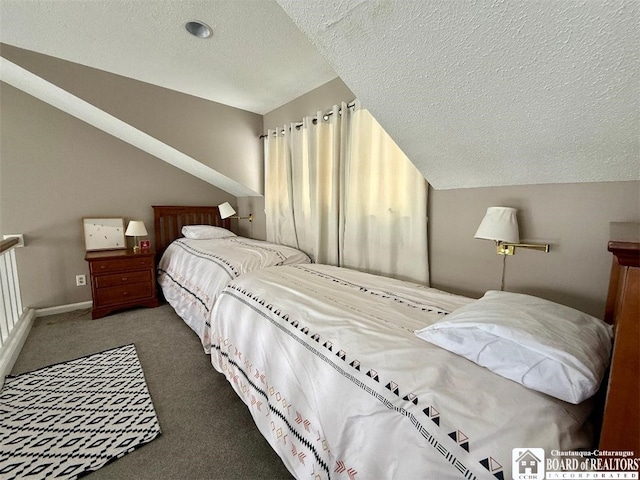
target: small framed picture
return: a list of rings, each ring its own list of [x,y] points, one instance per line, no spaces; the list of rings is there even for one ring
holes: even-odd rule
[[[100,218],[92,217],[82,219],[83,225],[85,249],[89,251],[117,249],[126,249],[124,222],[124,218]]]
[[[150,240],[141,240],[139,243],[140,248],[142,252],[146,252],[150,251]]]

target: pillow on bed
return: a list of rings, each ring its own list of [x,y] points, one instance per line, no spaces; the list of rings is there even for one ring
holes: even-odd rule
[[[488,291],[481,299],[455,310],[441,320],[415,333],[418,337],[464,357],[504,377],[517,382],[528,388],[539,391],[568,402],[576,404],[592,396],[598,389],[610,360],[612,337],[612,328],[601,320],[566,306],[528,295],[494,291]]]
[[[183,236],[189,239],[216,239],[236,236],[234,233],[224,228],[207,225],[192,225],[188,226],[183,226],[181,231]]]

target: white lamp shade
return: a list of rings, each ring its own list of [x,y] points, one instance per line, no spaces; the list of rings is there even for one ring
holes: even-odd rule
[[[519,243],[519,230],[516,215],[517,209],[509,207],[489,207],[481,223],[473,238],[492,240],[507,243]]]
[[[148,235],[145,225],[142,221],[130,221],[125,232],[125,236],[144,236]]]
[[[220,216],[223,219],[227,218],[236,214],[236,212],[232,206],[227,202],[224,203],[218,206],[219,210]]]

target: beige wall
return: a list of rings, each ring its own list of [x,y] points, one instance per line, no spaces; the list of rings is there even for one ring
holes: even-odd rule
[[[607,250],[609,235],[609,222],[640,222],[640,182],[612,182],[605,183],[559,184],[430,191],[429,208],[429,257],[432,286],[457,293],[478,297],[487,290],[500,288],[502,257],[496,254],[494,245],[490,241],[473,239],[475,232],[489,206],[509,206],[517,208],[521,241],[550,243],[550,253],[517,248],[515,255],[506,259],[505,290],[535,295],[579,309],[598,317],[603,317],[612,256]]]
[[[236,230],[239,235],[262,240],[266,240],[266,221],[264,197],[237,197],[237,210],[239,216],[244,216],[253,215],[253,221],[249,222],[246,220],[237,220]]]
[[[143,220],[149,232],[153,232],[152,204],[216,205],[224,201],[235,203],[234,197],[10,86],[2,83],[0,87],[0,162],[1,166],[0,191],[1,233],[24,233],[27,247],[16,250],[24,305],[37,308],[62,305],[91,300],[90,287],[75,287],[75,274],[88,274],[84,253],[81,218],[87,216],[112,216]]]
[[[193,158],[260,194],[263,194],[262,143],[260,138],[263,116],[124,77],[11,46],[2,43],[0,47],[3,57],[69,92]]]

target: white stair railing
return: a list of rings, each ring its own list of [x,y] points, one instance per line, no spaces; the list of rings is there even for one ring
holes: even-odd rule
[[[32,325],[35,318],[34,310],[23,308],[16,260],[15,247],[23,245],[20,238],[11,237],[0,241],[0,389],[3,385],[5,376],[10,373]]]
[[[15,252],[15,247],[20,241],[16,238],[10,238],[0,242],[0,288],[1,292],[0,325],[0,349],[4,346],[23,313],[22,303]]]

